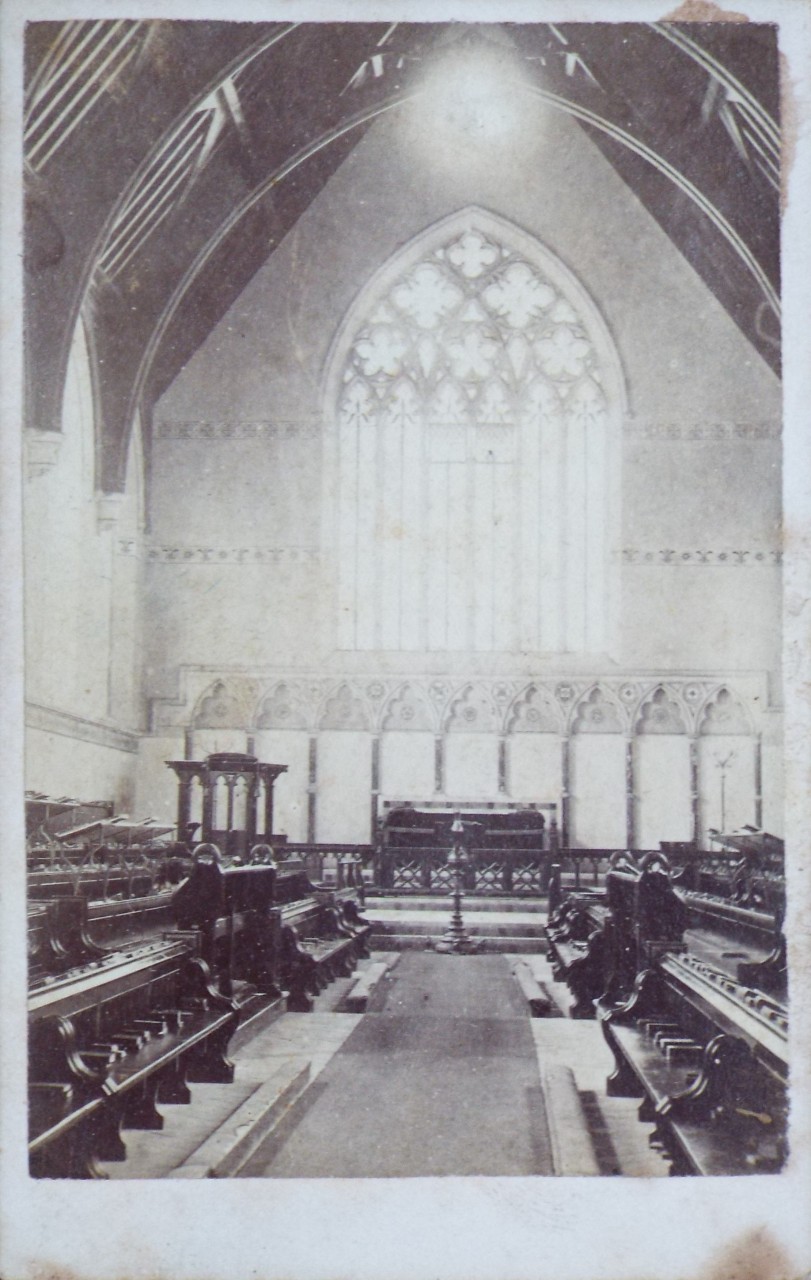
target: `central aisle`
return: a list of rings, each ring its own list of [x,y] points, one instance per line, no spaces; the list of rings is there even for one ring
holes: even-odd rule
[[[525,1002],[503,955],[461,956],[406,952],[352,1034],[284,1121],[243,1168],[242,1177],[381,1177],[455,1175],[532,1175],[552,1173],[548,1135],[534,1043]]]

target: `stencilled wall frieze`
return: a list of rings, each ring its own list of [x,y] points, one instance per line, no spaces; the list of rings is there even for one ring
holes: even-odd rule
[[[700,567],[705,566],[735,568],[746,566],[773,566],[782,564],[783,553],[781,549],[767,549],[763,548],[745,549],[722,548],[717,550],[699,549],[658,549],[622,548],[621,557],[623,563],[643,566],[656,565]]]
[[[193,420],[164,420],[158,423],[157,432],[160,439],[183,440],[263,439],[268,440],[290,439],[304,436],[316,436],[320,429],[316,418],[301,420],[217,421]]]
[[[152,563],[213,564],[218,566],[260,564],[317,564],[321,558],[321,550],[315,547],[231,547],[148,543],[145,548],[145,558]],[[759,547],[746,549],[730,548],[713,549],[639,548],[625,547],[620,554],[622,563],[636,566],[711,567],[727,568],[779,566],[784,554],[781,549]],[[138,546],[134,539],[117,539],[116,550],[121,555],[139,555]]]
[[[773,440],[781,437],[781,424],[779,420],[755,422],[684,422],[678,423],[629,418],[626,422],[624,432],[629,437],[650,440],[677,441]]]
[[[149,562],[166,563],[230,565],[269,564],[313,564],[319,561],[321,552],[315,547],[239,547],[235,548],[171,545],[152,545],[147,547],[146,557]]]
[[[360,732],[419,731],[436,734],[481,732],[507,736],[529,733],[559,735],[590,733],[707,735],[759,733],[761,712],[768,711],[765,676],[747,674],[730,681],[718,676],[610,676],[534,679],[483,677],[462,681],[427,676],[335,677],[281,674],[262,677],[187,670],[184,677],[187,695],[175,701],[160,698],[153,703],[153,732],[192,726],[198,729],[242,729],[247,735],[262,729],[301,731],[314,734],[324,730],[352,730]]]

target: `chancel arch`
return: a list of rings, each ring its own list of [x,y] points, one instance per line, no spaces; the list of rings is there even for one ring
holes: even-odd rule
[[[329,499],[325,539],[335,565],[338,648],[356,650],[599,653],[612,649],[619,514],[619,429],[624,403],[623,377],[611,336],[592,299],[571,272],[539,241],[508,221],[478,208],[467,208],[426,230],[373,276],[352,306],[333,345],[324,392],[329,453],[326,470]]]

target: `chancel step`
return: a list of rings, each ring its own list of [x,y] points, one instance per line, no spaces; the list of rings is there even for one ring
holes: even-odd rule
[[[520,898],[491,900],[462,898],[462,910],[466,932],[478,943],[482,952],[509,954],[514,953],[535,954],[546,953],[547,947],[543,932],[546,919],[546,903],[530,903]],[[393,950],[410,950],[432,945],[440,941],[448,928],[452,906],[452,898],[420,897],[401,899],[394,897],[380,897],[371,900],[363,913],[372,925],[371,945]]]

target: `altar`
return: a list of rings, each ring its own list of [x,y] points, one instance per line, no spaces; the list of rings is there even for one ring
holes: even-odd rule
[[[446,894],[453,890],[453,871],[447,857],[456,839],[452,828],[461,821],[464,833],[462,840],[467,856],[464,872],[465,893],[501,895],[535,895],[547,892],[550,866],[559,847],[556,803],[521,804],[513,802],[383,800],[379,807],[375,845],[378,884],[387,892]]]

